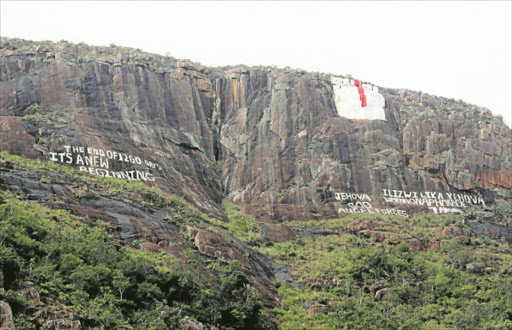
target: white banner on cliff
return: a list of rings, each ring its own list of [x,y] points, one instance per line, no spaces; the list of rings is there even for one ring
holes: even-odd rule
[[[346,78],[331,76],[331,82],[333,87],[334,99],[338,114],[342,117],[353,119],[380,120],[386,120],[384,108],[385,104],[385,100],[383,95],[378,92],[378,87],[368,84],[363,84],[359,81]]]

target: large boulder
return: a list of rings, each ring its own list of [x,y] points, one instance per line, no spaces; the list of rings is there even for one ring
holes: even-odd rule
[[[290,241],[294,240],[297,235],[295,232],[288,227],[280,224],[262,224],[263,228],[263,233],[266,240],[273,242],[279,242]]]
[[[466,264],[466,270],[468,273],[477,274],[481,274],[485,271],[486,265],[483,263],[468,263],[470,264]]]
[[[205,329],[205,326],[200,322],[193,320],[188,317],[185,317],[180,321],[181,325],[181,329],[186,330],[201,330]]]
[[[69,307],[57,302],[37,311],[34,315],[36,321],[41,330],[81,330],[82,328],[81,322],[78,316],[78,314]]]
[[[25,285],[24,296],[27,300],[32,302],[35,306],[41,304],[41,301],[39,293],[37,289],[35,288],[34,283],[30,282],[26,282]]]
[[[329,307],[324,305],[322,305],[318,306],[310,307],[306,312],[307,315],[312,316],[318,314],[327,314],[329,310]]]
[[[383,300],[390,295],[391,290],[388,288],[382,288],[384,289],[379,289],[375,294],[375,299],[379,301]]]
[[[468,236],[470,235],[470,231],[468,229],[455,226],[448,226],[443,228],[442,232],[441,232],[443,236],[448,237],[464,236]]]
[[[245,265],[248,265],[248,260],[242,251],[236,246],[232,244],[228,244],[225,238],[218,234],[209,231],[203,230],[198,230],[195,236],[194,245],[198,248],[199,252],[208,256],[216,258],[223,262],[227,263],[231,261],[236,259],[240,261]]]
[[[408,234],[396,233],[392,232],[380,231],[363,230],[359,232],[361,233],[360,234],[365,237],[371,238],[377,242],[382,243],[386,238],[390,244],[398,244],[405,241],[410,237]]]
[[[15,329],[13,318],[12,310],[10,306],[7,302],[1,301],[0,302],[0,329],[5,330],[11,330]]]

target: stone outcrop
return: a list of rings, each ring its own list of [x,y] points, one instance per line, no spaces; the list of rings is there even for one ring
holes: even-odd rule
[[[379,289],[375,294],[375,300],[376,300],[380,301],[385,299],[390,293],[390,289],[388,288],[382,288],[384,289]]]
[[[5,330],[13,330],[15,329],[12,310],[10,306],[7,302],[1,301],[0,302],[0,329]]]
[[[417,252],[423,249],[424,247],[423,243],[419,240],[415,238],[410,238],[412,239],[408,239],[407,242],[409,244],[410,248],[413,252]]]
[[[77,313],[67,306],[59,303],[54,303],[51,305],[41,309],[35,313],[35,317],[37,325],[43,330],[55,330],[59,329],[76,330],[81,330],[82,326]]]
[[[468,263],[470,264],[466,264],[466,271],[469,273],[477,274],[481,274],[485,271],[486,267],[487,266],[483,263]]]
[[[2,38],[0,65],[0,136],[0,150],[32,158],[51,160],[50,152],[65,152],[64,146],[81,146],[113,151],[140,158],[140,163],[110,160],[109,171],[138,170],[151,173],[155,178],[155,182],[145,181],[146,184],[154,184],[169,192],[179,194],[205,211],[220,217],[219,204],[222,198],[222,188],[216,179],[219,175],[214,156],[213,134],[209,127],[211,86],[205,69],[181,63],[172,58],[154,55],[122,47],[98,47],[60,43],[44,45],[13,39]]]
[[[478,237],[485,237],[496,240],[500,240],[504,243],[512,244],[512,227],[506,227],[498,225],[485,221],[482,222],[478,221],[468,221],[468,225],[469,225],[473,233]]]
[[[413,91],[378,88],[385,100],[385,120],[353,120],[339,116],[335,105],[331,75],[287,69],[238,67],[232,69],[208,68],[194,63],[123,47],[97,47],[81,44],[38,42],[2,38],[0,65],[0,149],[16,154],[80,168],[78,157],[73,153],[70,163],[51,154],[66,151],[65,146],[80,146],[118,153],[123,161],[115,158],[109,160],[108,171],[138,171],[151,174],[155,182],[139,175],[133,178],[182,196],[213,216],[224,217],[219,202],[225,194],[243,210],[266,222],[286,220],[338,217],[339,202],[334,197],[335,192],[357,192],[371,195],[373,207],[398,207],[379,199],[382,189],[466,193],[481,196],[488,204],[499,198],[510,199],[512,186],[511,130],[493,117],[488,110],[457,101]],[[410,212],[429,211],[425,206],[399,205]],[[125,161],[123,154],[141,159],[141,163]],[[94,174],[111,176],[102,168]]]
[[[378,231],[364,230],[359,233],[364,237],[368,237],[373,239],[377,242],[382,243],[386,238],[390,244],[398,244],[405,241],[410,237],[408,234],[394,233],[395,232]]]
[[[263,233],[265,240],[273,242],[279,242],[290,241],[294,240],[297,235],[294,231],[283,225],[266,223],[268,224],[262,224]]]
[[[326,314],[329,310],[329,308],[328,307],[324,305],[322,305],[318,306],[310,307],[306,312],[307,315],[312,316],[318,314]]]
[[[223,163],[223,185],[228,196],[244,210],[263,220],[336,217],[340,203],[334,199],[333,192],[349,192],[368,193],[372,198],[372,206],[387,206],[376,198],[383,189],[458,193],[465,192],[481,195],[486,202],[491,202],[497,198],[510,198],[512,157],[509,151],[512,147],[510,128],[496,122],[487,110],[457,101],[410,91],[379,88],[386,100],[386,120],[351,120],[339,116],[334,105],[330,75],[308,73],[301,70],[244,68],[226,71],[224,77],[216,79],[214,86],[215,106],[212,123],[216,124]],[[406,206],[410,211],[427,211],[426,207]]]
[[[444,228],[443,228],[442,232],[441,232],[443,236],[450,237],[454,237],[462,235],[467,236],[471,235],[470,234],[470,232],[468,229],[462,228],[455,226],[448,226]]]
[[[230,246],[225,239],[221,236],[217,234],[204,230],[197,230],[194,240],[194,244],[198,249],[201,253],[218,259],[221,261],[228,263],[231,261],[236,259],[241,261],[243,264],[247,265],[248,261],[243,254],[243,253],[238,247],[234,246]]]
[[[35,305],[40,305],[41,301],[40,296],[38,290],[34,287],[34,283],[30,282],[25,282],[24,298],[31,302]]]
[[[331,75],[287,69],[265,68],[207,68],[187,60],[180,60],[123,47],[97,47],[81,44],[38,42],[2,38],[0,48],[0,150],[28,158],[43,160],[104,176],[122,176],[126,180],[138,181],[178,195],[213,217],[227,221],[220,202],[226,197],[261,222],[264,242],[284,242],[300,237],[315,239],[330,235],[342,235],[342,231],[317,228],[291,228],[277,222],[285,220],[307,220],[339,217],[338,208],[350,205],[335,198],[338,192],[366,193],[373,208],[399,207],[411,212],[432,212],[425,206],[389,204],[380,199],[383,189],[461,193],[482,197],[486,203],[512,198],[512,131],[484,109],[458,101],[411,91],[379,88],[384,98],[384,120],[354,120],[341,117],[336,109]],[[222,229],[205,223],[193,227],[171,222],[170,211],[141,201],[155,201],[159,196],[101,190],[79,178],[56,172],[42,173],[28,170],[10,162],[0,161],[0,189],[14,192],[26,201],[69,211],[93,226],[99,220],[109,222],[118,239],[116,247],[138,242],[141,250],[156,253],[164,252],[176,258],[186,258],[182,252],[196,247],[205,259],[216,259],[225,263],[238,260],[249,280],[263,295],[266,306],[275,307],[280,303],[273,280],[290,281],[289,266],[275,264]],[[375,219],[379,214],[370,214],[372,221],[355,221],[348,224],[347,232],[390,244],[407,243],[413,252],[427,248],[440,249],[454,238],[469,244],[470,231],[452,225],[434,230],[445,240],[423,241],[404,233],[405,227]],[[35,321],[40,329],[81,329],[80,320],[75,312],[61,303],[42,299],[33,284],[27,283],[23,294],[35,307]],[[467,223],[476,237],[484,236],[512,243],[512,221],[502,218],[502,225],[471,220]],[[0,327],[13,329],[12,311],[9,304],[0,301]],[[377,301],[390,295],[385,282],[377,282],[366,288]],[[314,282],[310,289],[318,291],[343,285],[338,278]],[[466,265],[466,271],[475,274],[492,273],[494,269],[475,263]],[[214,327],[184,318],[181,323],[184,328],[197,329]],[[328,306],[306,306],[308,315],[330,312]],[[207,278],[210,270],[204,267],[197,270]],[[100,159],[86,161],[84,157],[97,155]],[[3,273],[0,268],[0,291],[3,285]]]

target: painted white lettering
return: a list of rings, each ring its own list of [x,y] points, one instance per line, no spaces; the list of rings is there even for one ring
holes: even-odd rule
[[[49,152],[50,160],[54,161],[54,162],[58,161],[57,156],[56,158],[57,154],[56,152]]]
[[[108,159],[102,158],[100,158],[100,167],[107,168],[108,170],[109,166]]]
[[[67,158],[66,163],[68,164],[72,164],[73,162],[72,154],[68,153],[66,153],[66,160]]]
[[[76,162],[74,162],[78,165],[84,165],[84,163],[83,159],[81,155],[76,155]]]
[[[89,165],[87,166],[93,165],[93,163],[92,156],[84,156],[85,161],[85,165]]]

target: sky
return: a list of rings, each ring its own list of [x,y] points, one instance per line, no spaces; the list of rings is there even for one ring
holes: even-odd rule
[[[512,1],[473,1],[435,2],[431,1],[359,2],[339,1],[321,2],[295,1],[273,2],[201,2],[127,1],[99,2],[78,1],[74,2],[14,1],[1,0],[0,5],[0,35],[31,40],[43,40],[81,42],[93,45],[111,45],[128,46],[159,54],[169,53],[175,58],[185,58],[210,66],[243,64],[248,65],[274,65],[342,75],[349,75],[382,87],[404,88],[456,99],[488,108],[495,115],[501,115],[510,128],[512,121]]]

